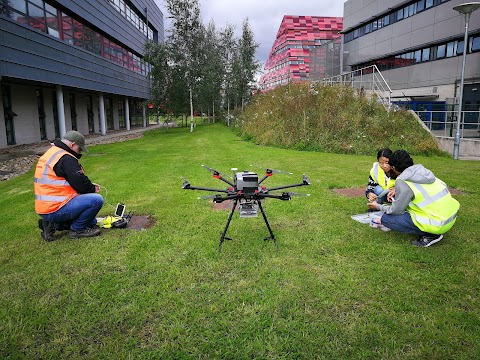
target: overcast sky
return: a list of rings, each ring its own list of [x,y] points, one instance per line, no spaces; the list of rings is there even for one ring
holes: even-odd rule
[[[235,26],[236,32],[236,37],[240,37],[243,22],[247,17],[255,37],[255,41],[259,44],[259,48],[257,49],[256,58],[264,65],[274,41],[281,22],[284,15],[297,15],[326,16],[343,17],[343,12],[344,0],[199,0],[203,23],[206,25],[213,19],[218,31],[228,24]],[[168,31],[169,22],[167,18],[166,8],[164,0],[155,0],[164,14],[166,36]]]

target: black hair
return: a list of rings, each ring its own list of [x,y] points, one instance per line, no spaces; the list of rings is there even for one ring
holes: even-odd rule
[[[377,161],[380,157],[384,157],[388,159],[392,156],[393,152],[388,148],[382,148],[384,149],[380,149],[377,153]]]
[[[389,159],[389,165],[395,168],[398,172],[402,172],[407,168],[414,165],[413,159],[410,156],[405,150],[396,150],[393,154]]]

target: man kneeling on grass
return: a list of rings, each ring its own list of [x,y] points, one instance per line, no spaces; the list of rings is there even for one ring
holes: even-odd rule
[[[52,147],[43,155],[38,160],[34,177],[35,203],[35,211],[43,218],[39,220],[39,227],[42,231],[41,236],[46,241],[52,241],[54,232],[58,230],[70,230],[70,237],[75,238],[99,236],[100,231],[96,226],[96,216],[103,205],[103,199],[101,195],[96,193],[100,191],[100,186],[92,183],[86,175],[79,161],[82,151],[87,152],[84,135],[76,131],[68,131],[61,140],[55,140]]]
[[[373,202],[366,204],[372,209],[382,211],[381,224],[389,229],[410,234],[419,235],[418,239],[411,243],[416,246],[427,247],[440,241],[445,233],[452,227],[455,222],[460,205],[451,195],[445,183],[434,176],[432,172],[421,165],[414,165],[413,160],[407,152],[402,150],[396,150],[389,160],[389,164],[392,168],[391,173],[392,178],[396,179],[395,188],[395,195],[391,205],[383,205]]]

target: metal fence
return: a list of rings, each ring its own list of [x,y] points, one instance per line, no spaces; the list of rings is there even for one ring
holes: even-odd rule
[[[415,111],[420,118],[435,136],[440,136],[450,138],[454,138],[456,133],[458,112],[454,110],[447,110],[443,111]],[[460,138],[471,138],[476,139],[480,138],[480,111],[472,111],[462,111],[462,116],[460,128]]]

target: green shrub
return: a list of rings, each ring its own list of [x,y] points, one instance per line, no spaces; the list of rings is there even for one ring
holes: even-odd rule
[[[279,87],[269,92],[256,95],[251,102],[238,117],[236,121],[236,129],[242,138],[260,144],[301,150],[320,151],[338,153],[374,155],[379,148],[405,149],[412,154],[437,155],[444,154],[431,134],[425,130],[413,115],[403,110],[388,111],[374,99],[358,95],[352,87],[304,82]]]

